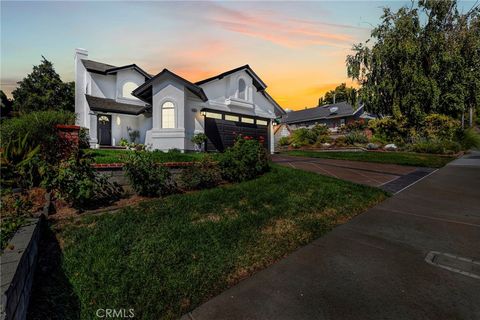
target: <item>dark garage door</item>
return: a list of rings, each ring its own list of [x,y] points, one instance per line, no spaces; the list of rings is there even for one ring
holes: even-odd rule
[[[206,146],[207,151],[223,151],[224,149],[233,145],[235,141],[235,137],[240,134],[243,136],[250,136],[258,140],[262,137],[264,138],[264,145],[267,149],[269,145],[268,126],[229,121],[222,119],[216,119],[205,117],[205,133],[208,139]]]

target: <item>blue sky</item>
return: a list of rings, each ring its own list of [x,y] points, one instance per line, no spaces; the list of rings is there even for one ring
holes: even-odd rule
[[[90,59],[116,65],[135,63],[154,75],[165,67],[192,81],[196,81],[248,63],[269,86],[268,90],[283,107],[296,109],[315,105],[319,96],[339,83],[347,81],[345,63],[345,58],[352,44],[367,40],[373,24],[378,24],[383,7],[387,6],[396,9],[404,5],[410,5],[410,1],[270,2],[76,2],[71,1],[55,2],[39,2],[1,1],[1,87],[8,95],[14,88],[16,83],[31,71],[32,66],[39,63],[42,54],[52,62],[64,81],[73,81],[73,52],[76,47],[87,48]],[[459,7],[471,8],[474,2],[462,2]]]

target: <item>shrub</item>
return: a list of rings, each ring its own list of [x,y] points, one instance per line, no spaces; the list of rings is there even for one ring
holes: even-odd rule
[[[191,140],[194,144],[198,150],[201,150],[202,145],[207,141],[207,136],[203,133],[198,133],[194,135]]]
[[[464,150],[468,150],[473,148],[480,149],[480,136],[473,128],[469,128],[465,130],[463,130],[460,134],[460,138],[461,144]]]
[[[137,194],[144,196],[159,196],[167,194],[172,191],[173,187],[170,173],[167,168],[156,163],[150,151],[136,151],[127,157],[124,167],[127,176],[133,188]]]
[[[289,137],[281,137],[278,142],[280,146],[288,146],[290,144],[290,140]]]
[[[461,149],[461,145],[456,142],[447,140],[433,139],[432,140],[422,139],[410,145],[410,151],[422,153],[445,154],[450,154],[459,152]]]
[[[90,148],[90,144],[89,140],[90,140],[88,132],[88,129],[84,128],[80,128],[79,135],[79,148],[81,149],[85,149]]]
[[[188,190],[211,188],[217,186],[221,182],[222,178],[220,169],[218,164],[209,156],[204,156],[200,161],[196,162],[191,166],[183,170],[179,177],[179,181],[182,188]]]
[[[119,142],[119,145],[122,146],[129,146],[129,143],[127,139],[122,137]]]
[[[419,131],[419,135],[424,138],[429,139],[454,140],[460,128],[460,122],[448,116],[440,114],[431,114],[426,116]]]
[[[68,159],[61,161],[58,168],[58,172],[50,183],[53,188],[59,193],[61,197],[71,204],[74,208],[82,209],[91,208],[100,205],[108,204],[119,199],[122,193],[122,189],[118,184],[110,182],[106,176],[98,173],[91,167],[92,159],[84,154],[82,150],[72,154]]]
[[[408,139],[409,134],[409,130],[407,121],[405,117],[389,117],[385,118],[372,120],[368,122],[368,127],[373,131],[374,135],[383,140],[390,142],[394,142],[398,144],[405,143]]]
[[[329,130],[327,126],[323,124],[316,124],[311,130],[312,135],[313,135],[317,140],[319,136],[322,136],[329,135]]]
[[[6,246],[9,240],[21,226],[25,219],[29,214],[32,207],[32,203],[28,197],[28,194],[24,193],[13,193],[9,192],[3,196],[0,202],[1,219],[0,220],[0,250],[3,250]]]
[[[359,119],[354,121],[349,122],[345,125],[341,127],[341,131],[346,133],[354,131],[362,131],[366,129],[367,127],[367,122],[363,119]]]
[[[316,144],[330,143],[334,140],[333,139],[331,136],[327,135],[320,135],[317,137]]]
[[[134,130],[130,127],[127,127],[127,130],[130,140],[131,143],[135,143],[138,138],[140,137],[140,133],[139,130]]]
[[[341,136],[337,137],[334,141],[335,145],[339,147],[342,147],[346,145],[347,144],[346,139],[346,137],[344,136]]]
[[[316,140],[316,136],[315,133],[310,130],[306,128],[298,128],[300,129],[293,130],[291,134],[290,141],[291,139],[291,144],[297,147],[314,144]]]
[[[223,178],[229,181],[238,182],[252,179],[268,171],[269,169],[269,157],[266,150],[258,140],[246,140],[240,137],[232,147],[226,149],[224,153],[220,157],[219,163]]]
[[[352,131],[345,136],[345,140],[347,144],[352,145],[356,143],[367,143],[368,141],[368,139],[366,135],[362,132],[356,131]]]

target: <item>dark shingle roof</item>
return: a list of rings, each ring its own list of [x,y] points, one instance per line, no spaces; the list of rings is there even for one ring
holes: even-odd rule
[[[208,82],[218,79],[222,79],[224,77],[228,75],[244,69],[251,76],[253,80],[253,83],[257,89],[257,90],[262,91],[260,90],[265,90],[267,86],[253,70],[248,64],[247,65],[241,66],[231,70],[227,71],[215,76],[199,81],[194,84],[198,85],[201,85]]]
[[[99,62],[90,60],[82,60],[82,62],[85,67],[88,71],[97,73],[106,74],[112,74],[124,69],[132,68],[143,75],[147,78],[151,78],[151,75],[146,72],[135,64],[133,64],[122,66],[119,67]]]
[[[132,94],[138,98],[148,103],[152,103],[152,96],[151,89],[153,81],[162,77],[170,77],[177,80],[184,85],[187,89],[200,98],[204,102],[208,100],[208,99],[202,88],[194,84],[187,80],[172,72],[167,69],[163,69],[162,71],[144,83],[133,91]]]
[[[346,102],[338,102],[340,103],[326,105],[302,110],[289,112],[282,117],[282,122],[291,123],[295,123],[314,120],[343,117],[347,116],[351,116],[354,114],[354,110],[352,106]]]
[[[116,68],[116,66],[111,65],[95,61],[89,60],[82,60],[82,62],[86,69],[89,71],[104,73],[106,73],[106,71],[112,68]]]
[[[93,111],[108,112],[136,115],[140,114],[144,112],[146,108],[145,106],[122,103],[116,101],[112,99],[102,98],[89,95],[86,95],[86,98],[91,110]]]

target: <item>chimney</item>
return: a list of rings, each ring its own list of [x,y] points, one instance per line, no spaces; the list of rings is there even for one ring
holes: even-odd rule
[[[88,51],[86,49],[80,48],[76,48],[75,51],[75,59],[84,59],[88,58]]]
[[[87,72],[81,60],[88,59],[88,51],[85,49],[77,48],[74,55],[75,85],[75,112],[77,115],[76,124],[82,127],[90,128],[89,110],[85,95],[86,93],[86,87],[88,82],[87,77]]]

